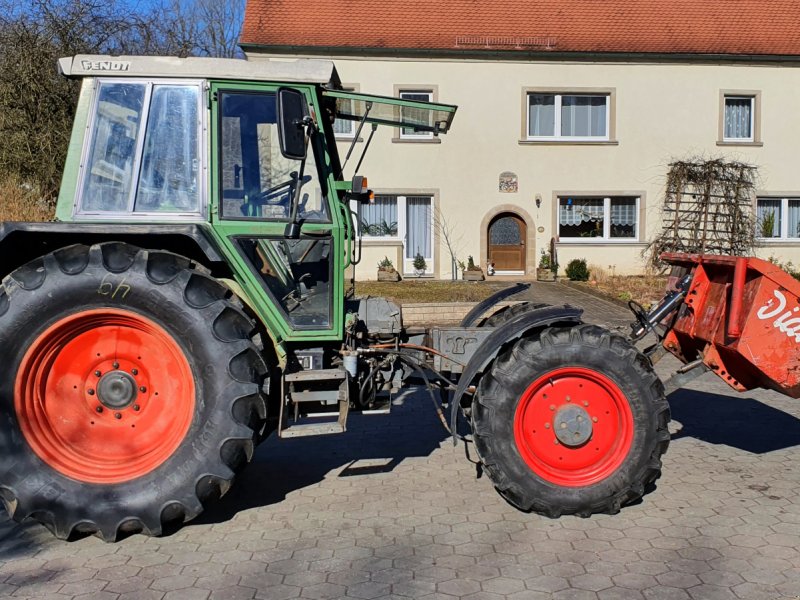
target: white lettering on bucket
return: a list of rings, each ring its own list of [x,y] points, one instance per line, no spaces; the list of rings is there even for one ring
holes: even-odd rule
[[[800,317],[790,318],[795,313],[800,312],[800,307],[794,307],[791,311],[785,310],[787,302],[784,294],[778,290],[774,290],[774,295],[777,300],[777,304],[773,306],[775,300],[771,299],[755,313],[759,319],[766,320],[777,317],[773,322],[773,326],[781,331],[791,338],[794,338],[796,342],[800,342]]]

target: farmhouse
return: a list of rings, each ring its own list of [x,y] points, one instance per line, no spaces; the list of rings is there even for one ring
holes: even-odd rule
[[[458,104],[453,131],[442,138],[409,130],[377,131],[361,169],[376,190],[376,203],[358,209],[364,232],[364,267],[359,267],[358,278],[375,277],[374,265],[385,256],[410,274],[416,254],[424,255],[430,276],[450,279],[454,266],[451,253],[464,261],[469,254],[485,269],[491,262],[500,274],[534,274],[541,252],[555,239],[560,265],[576,257],[617,273],[640,273],[646,265],[641,252],[663,226],[662,202],[669,163],[691,157],[724,158],[757,166],[758,182],[753,204],[760,254],[800,264],[800,170],[796,167],[800,126],[800,28],[800,3],[789,0],[679,0],[664,3],[653,0],[498,0],[491,2],[464,0],[377,2],[370,0],[295,2],[288,0],[248,0],[241,44],[249,60],[280,60],[290,56],[333,57],[345,87],[364,92]],[[337,122],[341,152],[346,152],[356,133],[352,122]],[[367,126],[358,137],[351,170],[370,134]]]

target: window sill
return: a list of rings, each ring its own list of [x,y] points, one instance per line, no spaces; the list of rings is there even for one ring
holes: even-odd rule
[[[442,142],[441,137],[423,138],[416,139],[414,138],[402,138],[394,137],[392,139],[392,143],[400,143],[423,144],[441,144]]]
[[[602,238],[588,238],[584,240],[580,239],[571,238],[569,239],[562,239],[556,242],[560,246],[581,246],[585,245],[602,246],[645,246],[648,244],[639,240],[614,240]]]
[[[402,240],[398,239],[384,238],[370,238],[362,237],[362,246],[367,247],[383,247],[390,246],[388,247],[402,246]]]
[[[761,244],[772,246],[790,246],[795,247],[800,245],[800,237],[796,238],[756,238],[756,241]]]
[[[764,143],[760,141],[734,141],[730,140],[720,141],[715,142],[717,146],[740,146],[759,147],[763,147]]]
[[[619,140],[599,140],[595,141],[591,140],[536,140],[522,139],[518,141],[518,145],[555,145],[560,146],[567,145],[590,146],[619,146]]]
[[[341,142],[352,143],[354,136],[340,135],[335,135],[335,139],[337,142]],[[362,137],[359,137],[356,141],[358,142],[362,142],[364,141]]]

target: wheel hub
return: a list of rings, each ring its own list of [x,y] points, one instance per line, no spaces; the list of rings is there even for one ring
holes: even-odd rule
[[[592,437],[592,421],[587,411],[580,406],[573,404],[569,404],[561,407],[557,412],[554,419],[554,432],[557,439],[563,444],[570,447],[577,447],[586,443]]]
[[[137,396],[137,386],[136,382],[130,374],[120,370],[116,370],[104,374],[100,379],[97,386],[97,395],[100,402],[108,408],[117,410],[125,408],[132,404]]]

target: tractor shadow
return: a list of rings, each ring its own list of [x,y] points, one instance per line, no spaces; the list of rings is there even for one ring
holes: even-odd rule
[[[253,461],[238,477],[231,491],[187,526],[227,522],[239,512],[282,502],[291,493],[333,477],[360,477],[390,472],[406,459],[428,457],[444,443],[450,444],[449,436],[439,422],[426,393],[418,387],[396,395],[391,414],[371,415],[351,414],[348,420],[347,432],[341,434],[284,439],[279,439],[274,433],[258,447]]]
[[[681,423],[684,427],[672,436],[673,440],[689,437],[717,445],[725,445],[755,454],[763,454],[800,445],[800,419],[788,413],[750,397],[718,394],[682,388],[669,396],[672,419]]]

